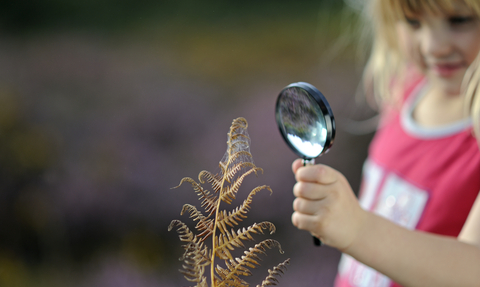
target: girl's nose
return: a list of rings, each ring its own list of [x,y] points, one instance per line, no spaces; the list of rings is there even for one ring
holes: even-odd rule
[[[451,54],[453,50],[453,44],[449,35],[448,29],[441,27],[427,27],[424,29],[424,33],[422,33],[421,38],[422,48],[424,55],[429,56],[427,55],[439,58],[445,57]]]

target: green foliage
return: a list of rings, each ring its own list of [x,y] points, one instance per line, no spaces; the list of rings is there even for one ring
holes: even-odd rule
[[[157,1],[151,0],[136,1],[132,0],[89,0],[85,1],[65,0],[27,0],[23,1],[0,1],[0,29],[13,32],[35,31],[56,28],[69,28],[73,27],[101,29],[112,29],[123,28],[146,21],[154,21],[160,23],[166,23],[174,19],[181,19],[185,21],[217,23],[253,17],[269,17],[288,14],[302,17],[317,10],[320,3],[328,3],[328,6],[336,9],[341,6],[342,1],[326,0],[321,1],[307,0],[296,1],[294,6],[291,1],[284,0],[280,1],[267,0],[263,1],[217,1],[207,0],[203,1],[185,0],[174,1],[170,0]]]

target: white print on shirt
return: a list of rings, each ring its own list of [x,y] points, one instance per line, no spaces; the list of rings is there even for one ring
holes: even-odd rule
[[[398,176],[390,172],[385,180],[379,199],[374,210],[375,213],[381,215],[398,224],[409,229],[413,229],[416,227],[425,207],[428,197],[428,193],[407,182]]]
[[[362,193],[359,201],[361,206],[366,210],[371,210],[378,190],[384,176],[384,172],[382,168],[369,161],[366,161],[363,168],[363,180]]]
[[[367,161],[364,166],[364,177],[362,195],[360,201],[361,206],[394,222],[409,229],[414,229],[418,223],[421,217],[429,196],[427,192],[406,181],[396,174],[385,170],[371,161]],[[391,285],[391,280],[384,275],[365,265],[358,262],[348,255],[343,255],[339,267],[339,272],[340,276],[348,276],[349,284],[356,287],[387,287]]]

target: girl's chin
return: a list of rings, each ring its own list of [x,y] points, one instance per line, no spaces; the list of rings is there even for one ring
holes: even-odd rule
[[[460,94],[461,90],[461,86],[463,78],[463,74],[461,77],[446,78],[435,76],[431,77],[433,76],[428,77],[432,86],[433,87],[437,90],[449,95],[456,95]]]

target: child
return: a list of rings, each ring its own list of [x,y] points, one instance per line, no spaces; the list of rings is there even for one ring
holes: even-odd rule
[[[358,202],[349,184],[342,174],[328,166],[320,165],[303,167],[299,159],[292,164],[297,182],[293,189],[295,197],[292,223],[299,228],[310,232],[328,245],[339,249],[343,253],[336,282],[336,286],[449,286],[480,286],[480,86],[480,0],[368,0],[366,6],[367,18],[372,20],[374,39],[371,56],[365,71],[366,90],[373,90],[381,108],[381,120],[364,167],[364,178]]]

